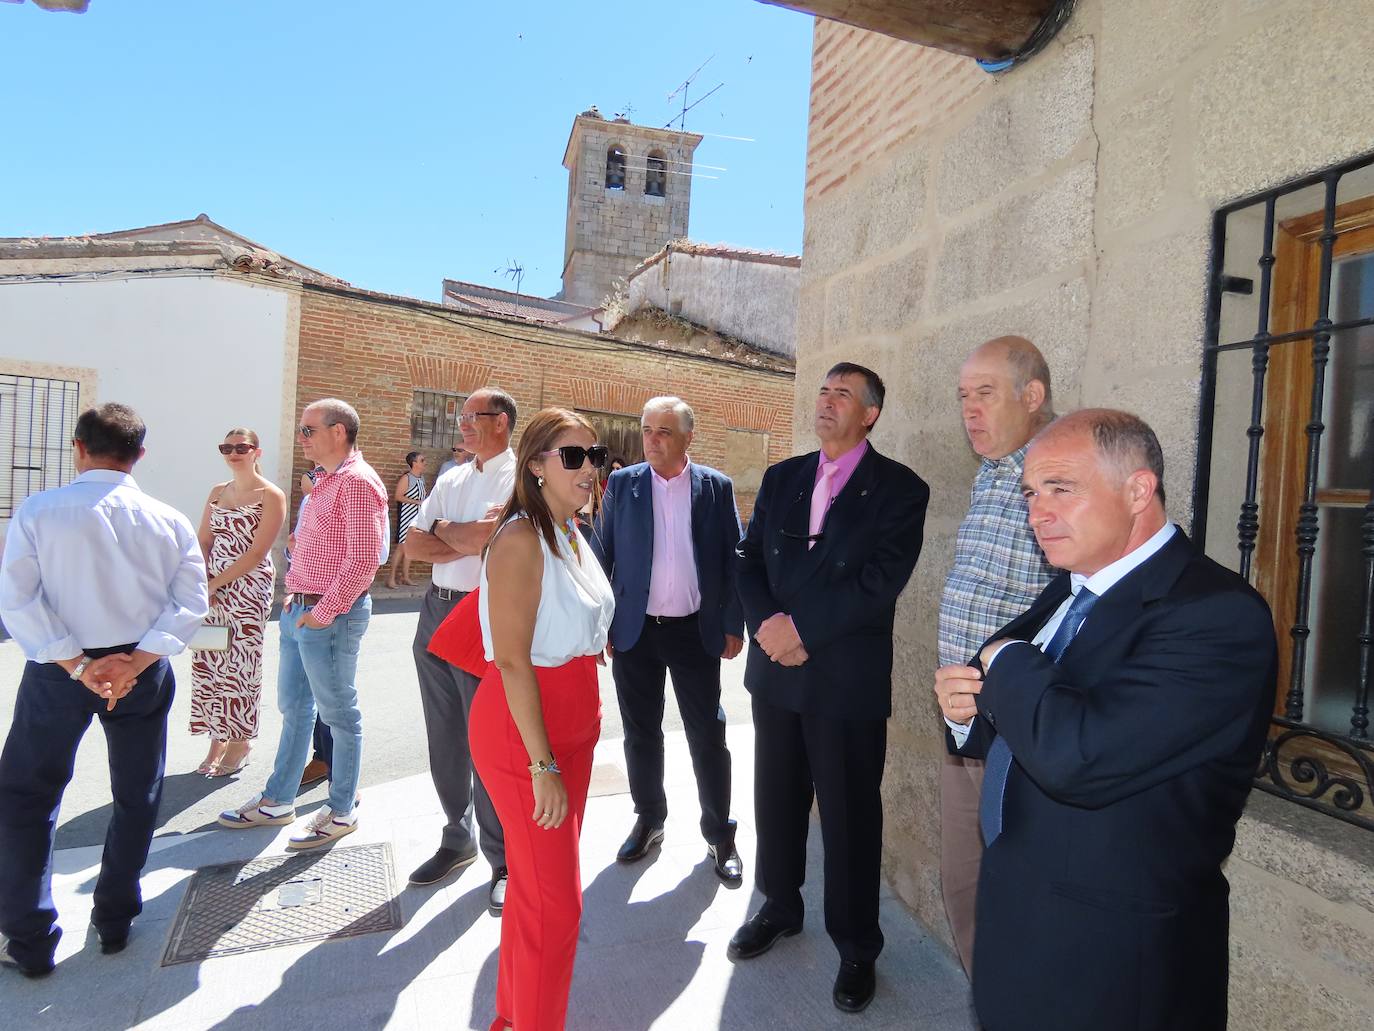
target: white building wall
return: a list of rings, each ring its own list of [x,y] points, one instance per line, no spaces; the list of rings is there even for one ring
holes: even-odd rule
[[[81,410],[96,402],[119,401],[133,406],[147,423],[146,455],[134,472],[141,487],[197,521],[210,486],[227,475],[216,448],[227,428],[249,426],[261,436],[263,474],[285,488],[290,478],[289,406],[294,408],[296,299],[292,291],[193,270],[173,277],[128,277],[62,281],[0,282],[0,371],[40,376],[42,367],[60,366],[85,370]],[[85,383],[93,383],[94,397],[85,396]]]
[[[768,262],[737,259],[713,255],[700,255],[671,249],[665,257],[630,279],[627,310],[632,314],[647,306],[657,308],[777,354],[795,357],[800,283],[800,268]]]

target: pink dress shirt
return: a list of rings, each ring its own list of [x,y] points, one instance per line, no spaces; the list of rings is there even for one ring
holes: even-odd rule
[[[654,527],[650,586],[646,609],[646,615],[676,617],[691,615],[700,609],[701,602],[691,525],[691,464],[689,460],[681,473],[668,480],[651,470],[653,522]]]
[[[852,476],[861,460],[867,452],[869,446],[866,439],[847,452],[833,460],[827,459],[824,452],[820,452],[814,484],[819,484],[823,476],[823,468],[829,461],[838,467],[831,480],[829,501],[826,510],[831,505]],[[795,624],[789,614],[788,619],[796,632]],[[820,529],[823,531],[823,521]]]

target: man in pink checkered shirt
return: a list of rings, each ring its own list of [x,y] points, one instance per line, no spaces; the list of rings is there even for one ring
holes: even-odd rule
[[[329,806],[320,810],[291,838],[288,847],[299,850],[324,846],[357,829],[355,810],[362,736],[355,677],[360,643],[371,617],[370,588],[385,541],[388,493],[380,478],[355,447],[360,422],[356,409],[339,399],[324,399],[305,407],[299,431],[304,456],[320,469],[295,541],[280,621],[281,643],[278,690],[283,726],[273,771],[263,792],[238,808],[220,814],[219,824],[233,828],[288,824],[295,820],[294,800],[309,753],[316,710],[331,730],[333,742]]]

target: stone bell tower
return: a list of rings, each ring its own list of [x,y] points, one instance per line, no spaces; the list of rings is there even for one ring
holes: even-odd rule
[[[607,120],[593,107],[575,117],[563,162],[569,173],[569,182],[562,298],[568,301],[598,307],[612,290],[615,280],[626,278],[637,265],[672,240],[688,236],[693,154],[703,137],[697,134],[631,124],[626,118]]]

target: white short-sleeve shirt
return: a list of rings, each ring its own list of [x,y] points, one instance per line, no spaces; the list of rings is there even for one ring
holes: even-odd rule
[[[442,519],[457,523],[473,522],[484,518],[492,505],[504,506],[513,493],[515,478],[515,454],[508,449],[482,463],[479,469],[476,458],[440,475],[432,491],[422,504],[414,524],[426,532],[432,532],[434,523]],[[437,587],[470,592],[478,586],[482,564],[480,556],[466,556],[433,565],[432,582]]]

